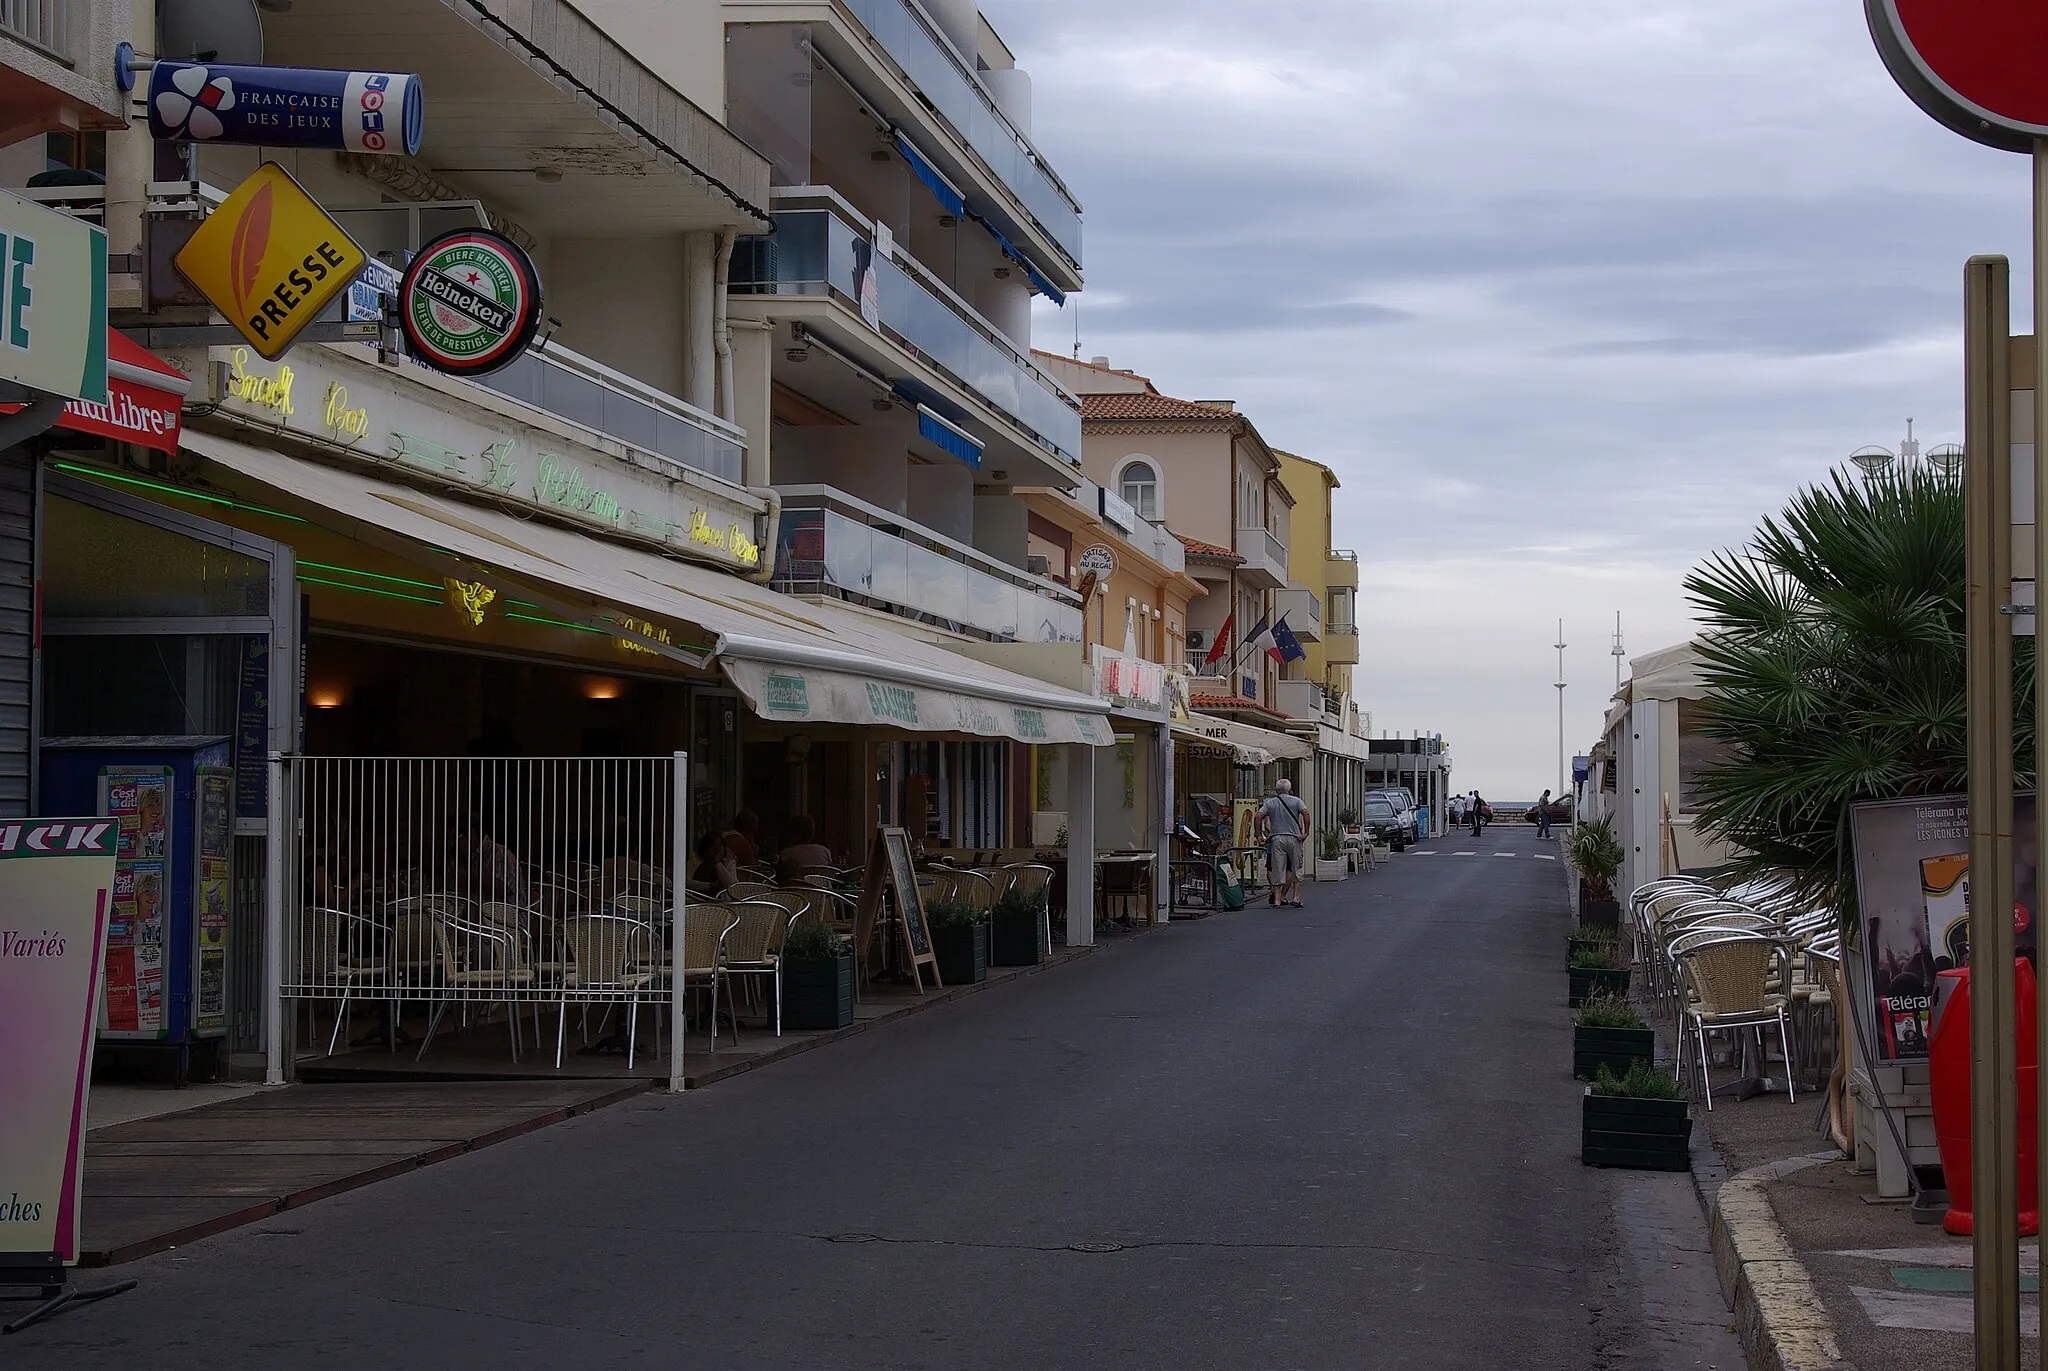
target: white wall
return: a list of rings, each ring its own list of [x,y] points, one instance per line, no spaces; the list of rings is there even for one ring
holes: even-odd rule
[[[577,0],[577,8],[643,64],[697,107],[724,123],[725,119],[723,16],[720,0]]]
[[[548,241],[545,287],[546,314],[562,322],[554,338],[565,346],[678,397],[685,395],[685,320],[687,291],[682,234],[645,238],[560,238]]]

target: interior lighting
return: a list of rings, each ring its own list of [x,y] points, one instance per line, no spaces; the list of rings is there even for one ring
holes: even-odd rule
[[[582,682],[581,691],[585,698],[594,701],[610,701],[619,699],[625,692],[625,683],[613,678],[597,677],[585,677]]]
[[[309,705],[313,708],[323,710],[339,708],[347,702],[345,692],[339,687],[331,686],[309,687],[307,699]]]

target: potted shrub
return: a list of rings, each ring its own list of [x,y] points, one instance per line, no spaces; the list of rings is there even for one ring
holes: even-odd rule
[[[1619,940],[1618,929],[1581,924],[1572,929],[1567,937],[1567,957],[1569,966],[1571,957],[1583,950],[1597,950],[1611,957]]]
[[[854,1017],[855,960],[850,942],[831,928],[818,924],[807,924],[789,932],[782,950],[783,969],[782,1014],[785,1027],[803,1030],[827,1030],[851,1025]]]
[[[1585,1091],[1582,1113],[1582,1163],[1589,1165],[1682,1172],[1690,1168],[1689,1139],[1691,1127],[1688,1102],[1670,1072],[1637,1060],[1619,1077],[1603,1065]]]
[[[1624,960],[1618,943],[1583,947],[1572,952],[1568,961],[1569,989],[1568,1006],[1576,1010],[1588,999],[1598,995],[1625,999],[1629,991],[1630,971]]]
[[[1048,939],[1046,898],[1044,892],[1033,894],[1014,889],[997,900],[992,908],[989,926],[989,964],[996,966],[1030,966],[1040,964],[1045,958]]]
[[[1574,1019],[1573,1076],[1589,1080],[1602,1070],[1624,1075],[1637,1062],[1654,1063],[1654,1033],[1626,1000],[1604,995],[1590,998],[1580,1006]]]
[[[1614,833],[1611,818],[1605,817],[1599,820],[1583,823],[1573,831],[1569,840],[1568,857],[1580,879],[1581,923],[1612,928],[1619,927],[1620,909],[1613,885],[1625,861],[1625,853]]]
[[[1325,825],[1317,830],[1318,853],[1313,878],[1318,882],[1344,880],[1348,873],[1347,864],[1343,856],[1340,830],[1334,825]]]
[[[982,912],[962,902],[941,900],[926,905],[926,918],[941,980],[947,986],[975,984],[986,980],[989,966],[988,925]]]

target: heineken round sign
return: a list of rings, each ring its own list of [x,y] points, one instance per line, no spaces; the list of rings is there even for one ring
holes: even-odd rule
[[[448,373],[474,375],[496,370],[512,362],[530,343],[541,319],[542,299],[538,275],[526,252],[504,236],[481,229],[462,229],[434,238],[419,251],[404,274],[400,292],[401,323],[412,355],[427,366]]]

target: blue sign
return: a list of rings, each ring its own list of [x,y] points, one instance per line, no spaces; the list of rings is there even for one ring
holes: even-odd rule
[[[423,128],[424,95],[417,75],[298,68],[156,61],[151,67],[147,101],[151,136],[157,140],[310,148],[393,155],[418,153]]]
[[[1575,755],[1572,760],[1573,778],[1575,782],[1583,782],[1590,777],[1590,758],[1585,755]]]

